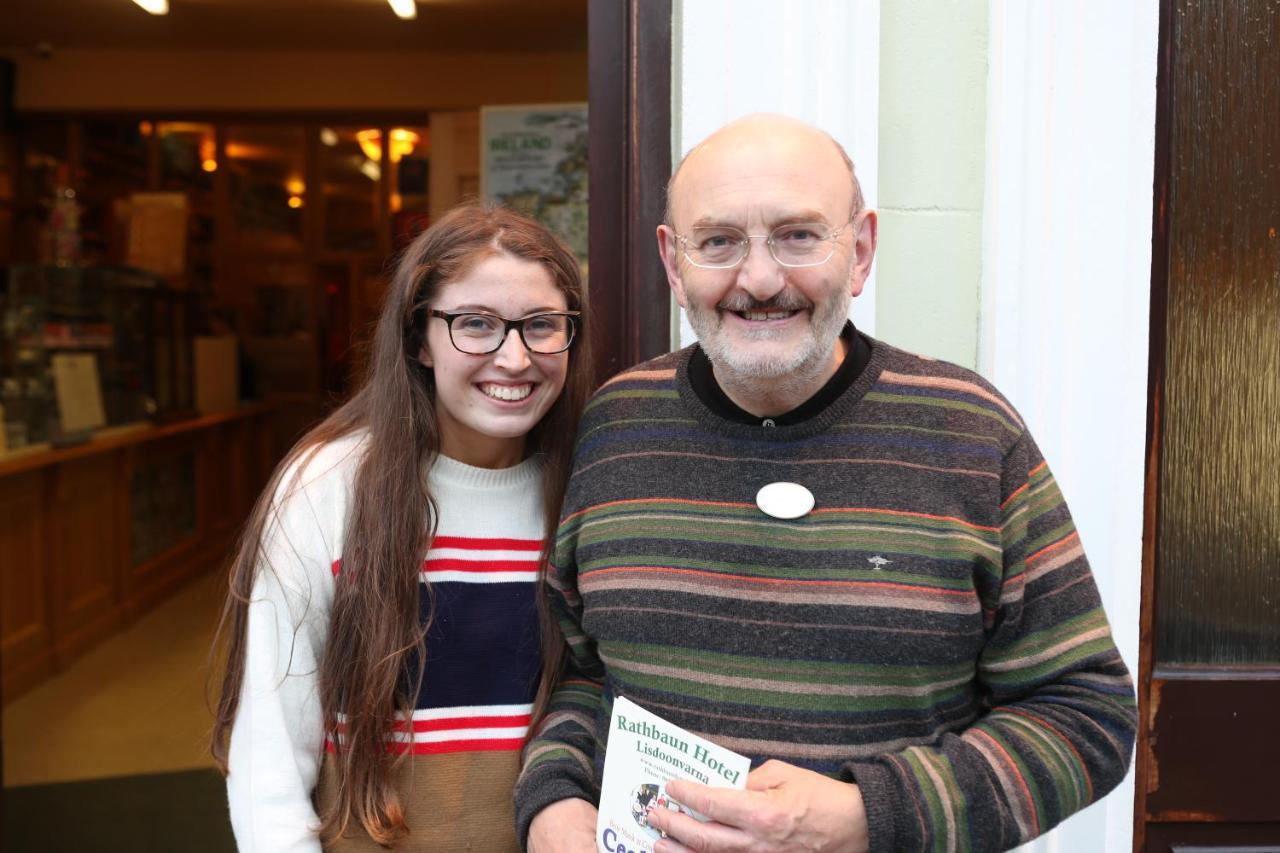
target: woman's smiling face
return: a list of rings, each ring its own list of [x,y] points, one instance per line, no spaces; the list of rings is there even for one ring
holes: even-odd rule
[[[565,384],[570,353],[540,354],[527,350],[517,330],[511,330],[496,351],[482,356],[459,352],[451,342],[447,320],[429,316],[420,361],[434,371],[436,411],[443,455],[477,467],[497,468],[513,466],[523,460],[526,436],[554,404]],[[442,285],[431,302],[431,309],[448,313],[479,312],[516,320],[536,313],[566,311],[567,299],[543,265],[498,251],[475,264],[462,277]]]

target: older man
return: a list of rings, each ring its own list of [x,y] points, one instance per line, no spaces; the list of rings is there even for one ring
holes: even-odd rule
[[[753,850],[1003,850],[1038,835],[1117,785],[1128,767],[1135,725],[1132,682],[1113,642],[1086,559],[1060,492],[1019,416],[994,388],[968,370],[901,351],[857,332],[845,318],[872,265],[877,215],[864,207],[850,160],[830,136],[803,123],[774,116],[753,116],[719,130],[687,155],[671,184],[669,217],[656,233],[670,285],[700,343],[628,370],[601,387],[584,418],[550,579],[552,604],[571,648],[571,665],[527,754],[516,794],[519,836],[536,852],[594,850],[595,807],[612,700],[623,695],[681,726],[753,758],[745,792],[672,782],[668,793],[712,819],[710,823],[660,809],[649,820],[666,834],[653,853]]]

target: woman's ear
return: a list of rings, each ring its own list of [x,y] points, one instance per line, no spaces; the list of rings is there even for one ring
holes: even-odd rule
[[[431,368],[434,366],[428,347],[425,340],[419,352],[418,360],[424,367]]]

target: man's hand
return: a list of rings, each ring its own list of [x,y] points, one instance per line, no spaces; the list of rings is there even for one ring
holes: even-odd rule
[[[585,800],[573,798],[555,802],[538,812],[530,824],[527,842],[528,853],[596,853],[595,833],[597,822],[597,809]]]
[[[678,802],[712,819],[705,824],[687,815],[665,809],[652,810],[649,825],[671,836],[656,842],[653,853],[777,853],[800,850],[818,853],[865,853],[869,849],[866,816],[859,788],[773,759],[748,774],[745,791],[709,787],[686,781],[668,782],[667,793]]]

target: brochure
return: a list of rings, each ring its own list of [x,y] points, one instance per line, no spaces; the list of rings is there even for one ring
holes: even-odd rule
[[[665,720],[623,697],[614,700],[608,735],[597,828],[597,847],[603,853],[651,853],[653,844],[661,835],[648,824],[648,816],[654,809],[663,808],[681,811],[699,819],[707,818],[671,800],[666,794],[666,782],[676,779],[689,780],[712,786],[744,789],[750,766],[749,759],[695,735]]]

